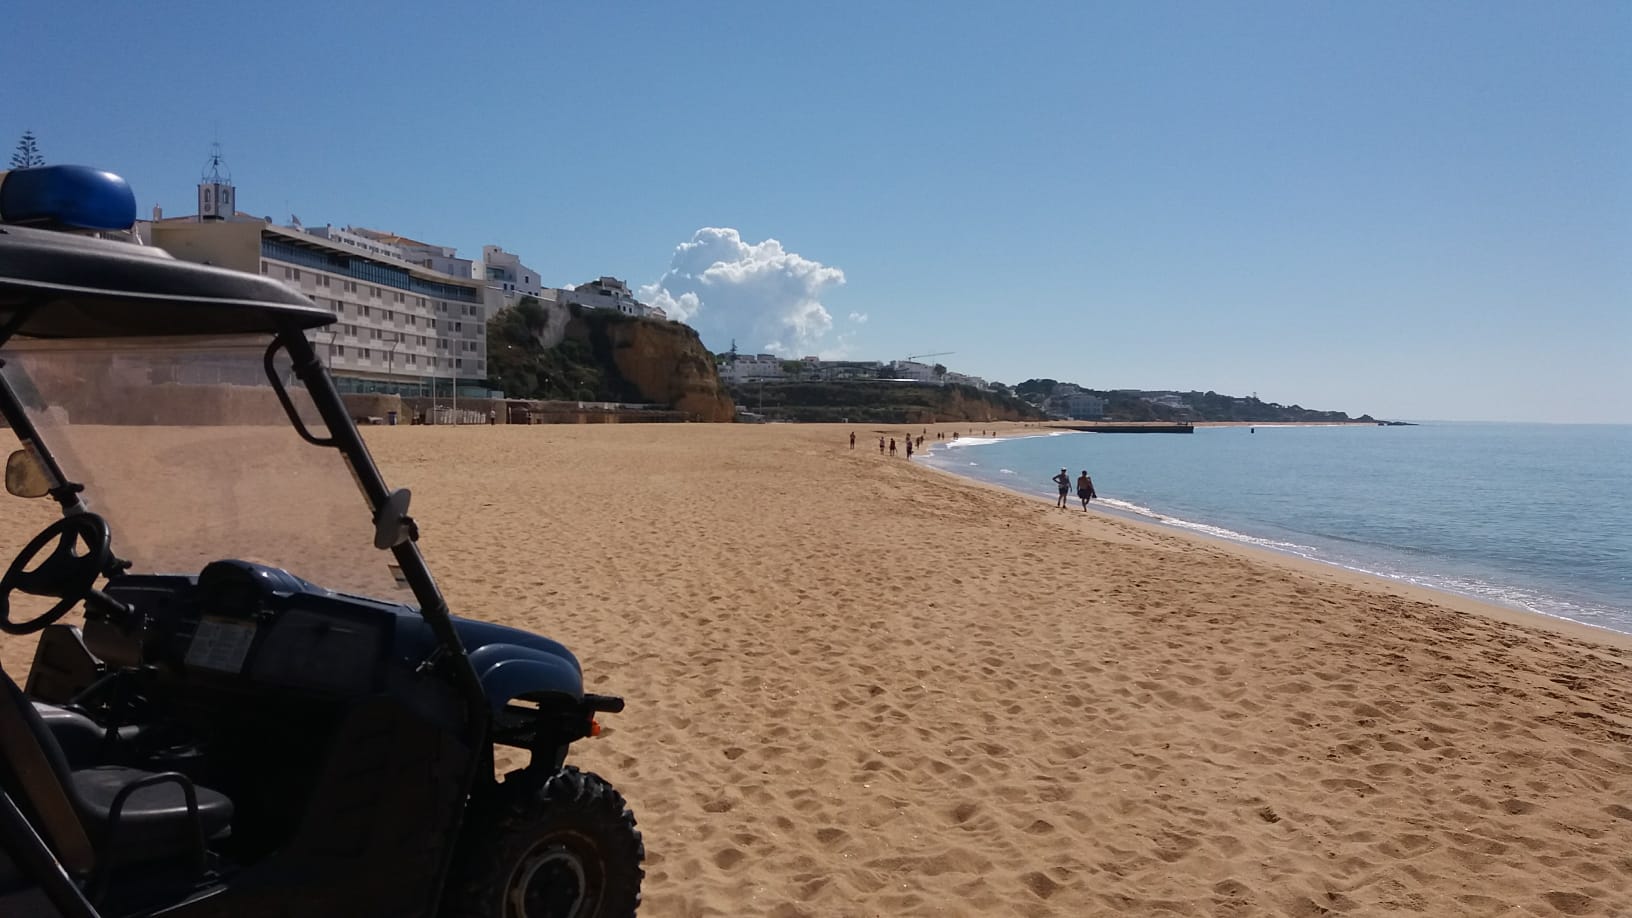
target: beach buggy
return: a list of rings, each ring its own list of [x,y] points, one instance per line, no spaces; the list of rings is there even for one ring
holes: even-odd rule
[[[621,699],[584,692],[579,661],[561,644],[523,631],[452,616],[422,555],[407,491],[387,488],[309,336],[334,318],[295,291],[265,277],[179,261],[156,249],[88,234],[132,226],[135,199],[116,175],[71,166],[0,173],[0,416],[9,430],[0,534],[20,544],[0,583],[0,627],[19,655],[37,638],[24,688],[0,674],[0,916],[95,916],[481,916],[485,918],[613,918],[635,914],[641,893],[643,843],[622,797],[600,778],[564,763],[571,743],[599,733],[598,714],[622,710]],[[527,765],[495,778],[495,746],[525,749]]]

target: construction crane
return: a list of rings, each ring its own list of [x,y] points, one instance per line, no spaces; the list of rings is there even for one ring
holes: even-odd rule
[[[911,361],[923,358],[947,356],[957,353],[955,352],[936,352],[916,355],[910,355],[903,360],[907,361]]]

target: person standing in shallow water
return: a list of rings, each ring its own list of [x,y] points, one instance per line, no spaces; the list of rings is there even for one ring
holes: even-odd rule
[[[1086,512],[1091,499],[1097,496],[1091,478],[1084,469],[1076,481],[1077,494],[1081,501],[1082,509]]]
[[[1058,493],[1057,508],[1065,510],[1068,497],[1070,493],[1071,480],[1066,469],[1062,468],[1058,474],[1052,479],[1058,486]]]
[[[914,446],[912,438],[908,437],[905,442],[905,448],[906,456],[908,459],[912,458],[914,451]]]

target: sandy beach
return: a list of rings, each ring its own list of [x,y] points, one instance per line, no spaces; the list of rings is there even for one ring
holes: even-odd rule
[[[424,548],[456,613],[539,630],[576,650],[593,689],[627,697],[602,737],[576,746],[573,762],[611,779],[637,813],[648,850],[645,916],[675,916],[1492,915],[1632,915],[1632,638],[1535,622],[1522,615],[1100,515],[1054,511],[1047,502],[961,481],[877,451],[876,440],[905,430],[856,426],[858,449],[845,446],[850,427],[774,425],[612,425],[369,429],[368,440],[391,483],[413,488]],[[29,651],[11,638],[5,665],[20,680]],[[6,525],[15,549],[36,527]]]

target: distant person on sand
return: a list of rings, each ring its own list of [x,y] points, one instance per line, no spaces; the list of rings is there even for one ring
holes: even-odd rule
[[[849,446],[851,450],[855,450],[856,440],[856,436],[854,432],[851,432],[849,436]]]
[[[1062,509],[1066,507],[1067,500],[1070,493],[1071,481],[1066,469],[1062,468],[1058,474],[1052,479],[1058,486],[1058,493],[1057,508]]]
[[[883,455],[885,451],[885,438],[881,436],[879,439],[878,444],[881,455]]]
[[[897,452],[897,444],[895,438],[890,438],[888,444],[890,456],[895,456]]]
[[[1080,498],[1083,510],[1087,511],[1090,500],[1097,496],[1091,478],[1084,469],[1077,480],[1076,485],[1078,497]]]
[[[905,447],[906,457],[910,459],[913,455],[914,450],[914,446],[912,438],[908,437],[905,442]]]

